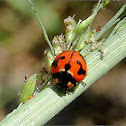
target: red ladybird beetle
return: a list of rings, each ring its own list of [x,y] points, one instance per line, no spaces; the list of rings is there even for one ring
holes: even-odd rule
[[[79,52],[72,50],[68,50],[70,51],[66,51],[58,55],[53,62],[51,66],[51,72],[53,79],[54,85],[55,83],[57,87],[61,89],[66,91],[70,89],[71,89],[77,85],[77,82],[79,82],[83,80],[87,74],[87,66],[85,61],[81,54]]]

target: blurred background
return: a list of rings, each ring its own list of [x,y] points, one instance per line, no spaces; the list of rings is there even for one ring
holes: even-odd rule
[[[7,1],[0,1],[0,121],[9,113],[15,108],[19,105],[19,92],[21,91],[24,84],[24,77],[28,74],[29,76],[40,71],[43,65],[46,61],[44,53],[45,49],[49,48],[44,39],[43,34],[41,27],[36,19],[31,7],[27,0],[22,0],[18,1],[12,0]],[[94,84],[85,92],[57,115],[46,124],[51,125],[86,125],[96,125],[100,124],[117,125],[126,125],[126,96],[125,92],[126,88],[126,59],[125,59],[116,66]],[[36,9],[47,31],[50,40],[52,40],[54,36],[59,35],[64,32],[64,19],[69,16],[72,16],[76,14],[75,19],[78,22],[79,19],[84,19],[91,15],[93,7],[97,2],[87,1],[58,1],[34,1]],[[92,29],[96,28],[99,26],[103,27],[105,23],[110,20],[115,13],[120,9],[124,2],[117,2],[112,2],[105,8],[100,10],[93,23]]]

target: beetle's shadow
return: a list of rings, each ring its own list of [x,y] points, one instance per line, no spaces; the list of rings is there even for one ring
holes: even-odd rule
[[[57,92],[57,95],[61,97],[66,95],[65,91],[64,91],[60,89],[56,86],[55,85],[50,88],[53,90],[56,94]]]
[[[67,94],[72,95],[78,86],[78,85],[72,89],[67,90],[63,90],[54,85],[54,86],[51,87],[52,90],[57,93],[58,96],[63,97],[61,96],[66,96]]]

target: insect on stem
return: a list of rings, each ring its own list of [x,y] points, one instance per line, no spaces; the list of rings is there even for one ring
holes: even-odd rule
[[[34,5],[31,0],[28,0],[28,1],[32,6],[32,8],[38,20],[40,25],[41,25],[44,35],[45,39],[51,50],[53,57],[55,55],[54,52],[53,46],[52,45],[49,39],[48,40],[48,36],[45,29],[44,25],[43,25],[41,20],[36,10]]]

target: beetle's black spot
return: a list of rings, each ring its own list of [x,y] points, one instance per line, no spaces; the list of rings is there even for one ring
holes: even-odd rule
[[[65,59],[65,56],[61,56],[63,57],[59,57],[56,61],[55,60],[52,64],[55,69],[57,66],[58,61],[61,59]]]
[[[69,60],[69,63],[71,61],[73,54],[74,56],[75,51],[73,51]]]
[[[57,87],[63,90],[67,91],[69,88],[67,84],[69,83],[67,82],[70,82],[75,85],[73,86],[76,86],[77,82],[71,75],[72,74],[70,74],[65,71],[61,72],[59,72],[55,74],[52,74],[52,76],[54,79],[58,78],[58,83],[56,85]]]
[[[70,64],[65,64],[65,71],[67,71],[71,68]]]
[[[80,70],[79,68],[78,75],[79,75],[83,74],[85,77],[86,71],[82,69],[82,64],[78,61],[75,62],[79,65],[80,65]]]

